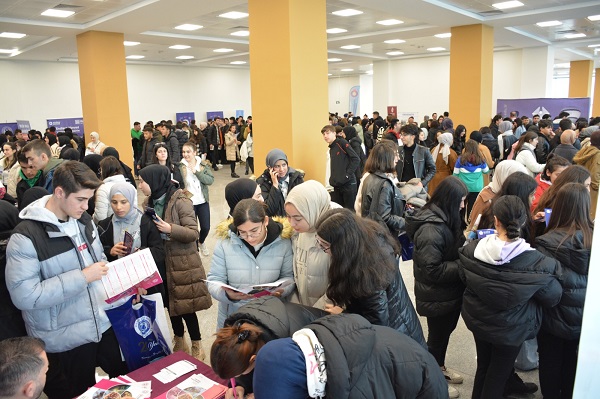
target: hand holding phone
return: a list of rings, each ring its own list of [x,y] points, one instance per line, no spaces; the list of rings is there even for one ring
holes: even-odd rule
[[[158,217],[157,217],[155,209],[151,207],[146,207],[145,209],[145,213],[149,215],[154,221],[159,221]]]

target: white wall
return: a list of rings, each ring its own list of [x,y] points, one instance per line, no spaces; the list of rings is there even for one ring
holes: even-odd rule
[[[522,66],[522,50],[516,50],[514,51],[503,51],[494,53],[493,70],[492,107],[490,115],[490,120],[497,111],[497,99],[514,99],[521,98]]]
[[[350,109],[350,103],[349,98],[350,89],[354,86],[360,86],[360,80],[359,75],[353,75],[351,76],[330,76],[328,80],[329,90],[329,112],[335,113],[336,111],[340,115],[347,113]]]

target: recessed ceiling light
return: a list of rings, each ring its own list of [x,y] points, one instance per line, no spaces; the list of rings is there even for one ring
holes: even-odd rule
[[[204,26],[192,24],[181,24],[183,25],[176,26],[175,29],[190,31],[201,29]]]
[[[75,13],[74,11],[62,10],[53,9],[49,9],[41,13],[41,15],[46,16],[56,17],[63,18],[69,17]]]
[[[443,47],[433,47],[431,48],[427,48],[427,51],[436,52],[443,51],[447,50]]]
[[[233,61],[231,62],[230,63],[230,64],[235,65],[242,65],[247,63],[244,61]]]
[[[570,63],[560,63],[558,64],[554,64],[553,68],[554,67],[556,69],[561,69],[570,68]]]
[[[234,51],[233,49],[227,48],[217,48],[219,49],[214,49],[213,52],[221,53],[225,53]]]
[[[577,38],[586,37],[586,34],[582,33],[570,33],[565,35],[564,38],[571,39]]]
[[[18,49],[0,49],[0,53],[3,54],[10,54],[14,52],[18,51]]]
[[[195,58],[193,57],[195,56],[186,55],[183,55],[175,57],[177,59],[186,60]]]
[[[434,35],[435,37],[440,38],[450,38],[452,34],[450,33],[441,33],[443,34],[438,34]]]
[[[232,19],[239,19],[247,17],[250,14],[242,12],[232,11],[233,12],[229,12],[222,14],[220,14],[219,17],[227,18]]]
[[[392,56],[402,55],[405,53],[401,51],[390,51],[392,52],[388,52],[385,54]]]
[[[343,9],[345,10],[341,10],[332,12],[332,14],[339,16],[344,16],[344,17],[357,15],[362,14],[363,14],[363,12],[358,10],[352,9]]]
[[[403,21],[395,19],[389,19],[385,20],[378,21],[375,23],[386,26],[400,24],[404,23]]]
[[[175,49],[180,50],[184,49],[188,49],[192,46],[186,45],[173,45],[168,47],[171,49]]]
[[[346,72],[351,72],[355,70],[350,68],[344,68],[346,69],[342,69],[339,71]]]
[[[335,34],[347,32],[347,30],[346,29],[338,28],[331,28],[326,30],[326,33],[333,34]]]
[[[130,56],[126,56],[125,58],[130,59],[142,59],[146,57],[142,55],[128,55]]]
[[[246,30],[242,30],[240,31],[233,32],[229,35],[238,36],[244,37],[249,36],[250,32]]]
[[[1,34],[0,32],[0,37],[7,38],[11,38],[18,39],[22,38],[26,36],[27,35],[22,33],[6,32],[2,32]]]
[[[537,26],[542,27],[549,27],[562,25],[562,22],[555,20],[551,20],[553,21],[547,21],[536,23]]]
[[[598,15],[596,15],[588,16],[587,19],[594,22],[600,20],[600,14]]]
[[[123,42],[124,46],[136,46],[140,44],[140,42],[132,41],[125,41]]]
[[[589,48],[600,47],[600,44],[595,44],[593,45],[588,45]]]
[[[346,46],[341,46],[342,49],[345,49],[349,50],[353,49],[357,49],[361,47],[360,45],[344,45]]]
[[[343,60],[340,58],[328,58],[328,62],[338,62]]]
[[[330,73],[328,73],[328,76],[332,76],[332,74]]]
[[[384,41],[384,43],[391,44],[396,44],[405,43],[405,40],[399,39],[390,39],[392,40],[388,40]]]
[[[372,75],[373,73],[373,71],[371,70],[369,70],[367,71],[366,72],[367,75]]]
[[[492,8],[493,7],[500,10],[507,9],[524,6],[524,4],[519,1],[504,1],[506,2],[496,3],[492,4]]]

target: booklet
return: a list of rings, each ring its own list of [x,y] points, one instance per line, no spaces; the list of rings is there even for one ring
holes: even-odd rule
[[[122,298],[136,294],[138,287],[147,289],[163,282],[149,248],[146,248],[106,264],[109,268],[107,275],[102,277],[102,282],[107,298],[106,302],[110,304]]]
[[[238,286],[237,288],[218,281],[203,280],[210,284],[213,284],[223,288],[228,288],[237,292],[252,295],[257,298],[267,295],[270,295],[277,289],[283,288],[289,285],[294,283],[293,279],[289,278],[284,278],[271,283],[255,284],[243,284]]]
[[[151,381],[139,382],[123,382],[117,379],[108,380],[106,379],[102,379],[92,387],[76,399],[145,399],[151,397]]]
[[[215,399],[224,398],[226,392],[228,388],[213,381],[201,374],[195,374],[156,398],[159,399]]]

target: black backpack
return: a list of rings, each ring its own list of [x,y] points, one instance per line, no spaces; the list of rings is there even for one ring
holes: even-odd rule
[[[506,160],[510,154],[511,153],[513,144],[519,140],[513,135],[504,135],[502,139],[503,141],[503,149],[502,160]]]

